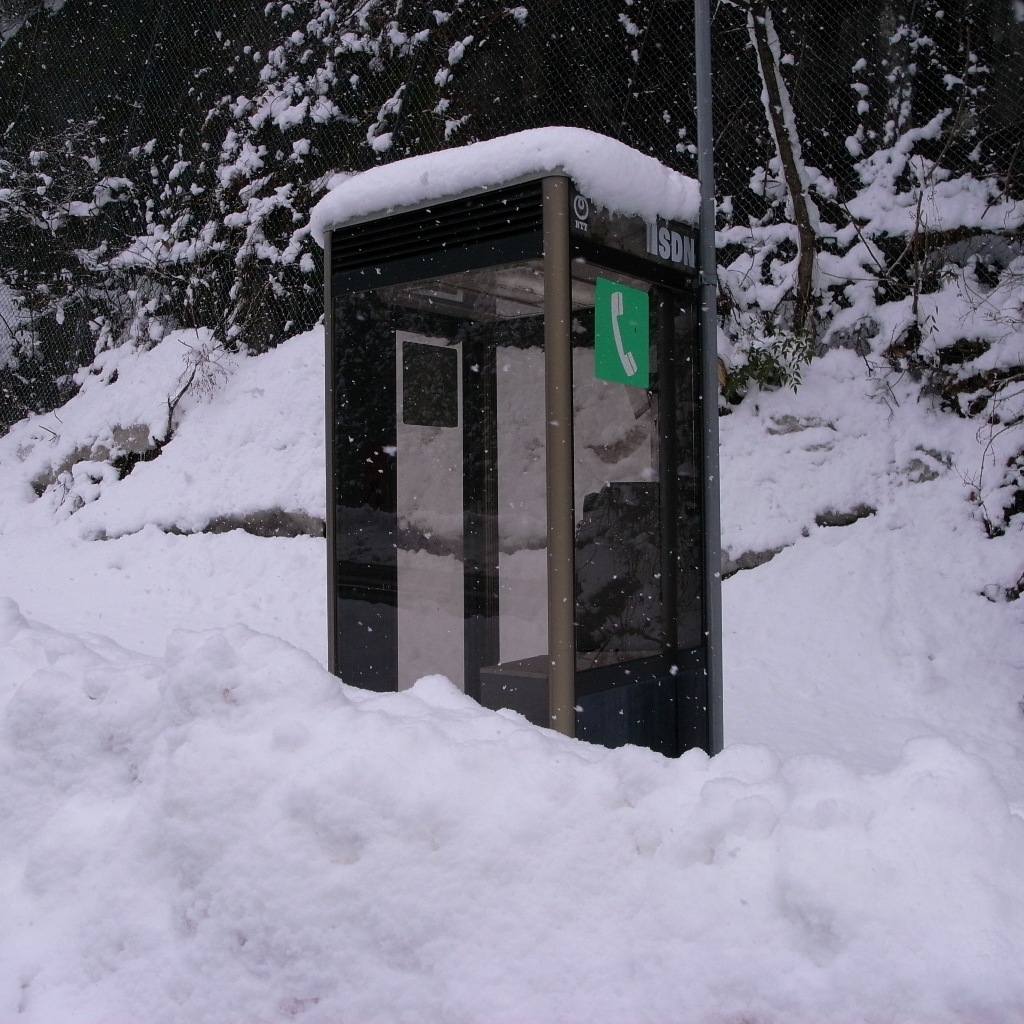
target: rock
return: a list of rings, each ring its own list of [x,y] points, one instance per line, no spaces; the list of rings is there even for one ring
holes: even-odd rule
[[[877,508],[864,504],[860,504],[847,511],[828,510],[815,516],[815,523],[820,527],[831,527],[848,526],[863,518],[876,514]]]

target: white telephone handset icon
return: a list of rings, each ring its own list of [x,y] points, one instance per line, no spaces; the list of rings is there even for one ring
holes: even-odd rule
[[[620,361],[627,375],[631,377],[637,373],[638,367],[633,354],[626,351],[623,344],[619,322],[620,318],[624,315],[624,294],[620,291],[614,291],[611,295],[611,317],[613,336]]]

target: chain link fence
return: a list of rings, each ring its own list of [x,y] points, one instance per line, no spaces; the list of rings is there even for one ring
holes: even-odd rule
[[[3,0],[0,9],[0,431],[26,414],[54,408],[75,391],[75,376],[105,346],[152,343],[177,326],[196,328],[210,344],[261,351],[320,317],[319,250],[304,228],[306,215],[333,175],[418,153],[554,123],[582,127],[613,136],[687,173],[696,174],[692,10],[688,0],[526,0],[520,5],[483,0],[386,0],[195,4],[125,0]],[[1021,180],[1024,6],[1012,0],[800,0],[719,0],[713,3],[713,57],[723,319],[749,378],[759,357],[782,380],[840,329],[854,330],[839,314],[856,305],[866,275],[875,300],[917,295],[954,245],[967,246],[977,273],[995,280],[1019,253]],[[927,188],[967,178],[978,183],[981,212],[928,224]],[[884,178],[890,203],[912,219],[880,216],[884,196],[864,198]],[[855,270],[841,266],[862,242]]]

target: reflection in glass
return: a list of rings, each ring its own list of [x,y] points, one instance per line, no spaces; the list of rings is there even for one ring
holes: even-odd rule
[[[395,336],[400,356],[396,359],[398,408],[396,470],[398,525],[397,575],[398,599],[398,687],[406,688],[427,672],[444,674],[460,687],[464,687],[463,512],[463,433],[461,427],[461,344],[399,330]]]
[[[496,348],[498,496],[498,568],[500,603],[500,662],[507,663],[547,655],[546,479],[545,474],[544,353],[539,330],[519,347],[507,343]]]

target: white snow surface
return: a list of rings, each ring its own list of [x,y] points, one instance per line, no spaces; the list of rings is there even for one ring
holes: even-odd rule
[[[973,423],[937,412],[905,385],[868,379],[862,359],[837,350],[808,366],[802,390],[754,394],[722,421],[724,543],[731,555],[781,549],[771,561],[724,581],[727,749],[713,759],[694,751],[675,761],[635,747],[609,751],[536,729],[511,712],[486,712],[437,675],[395,695],[351,689],[324,671],[326,582],[323,540],[196,532],[217,518],[277,508],[323,517],[322,332],[313,331],[257,358],[240,357],[206,400],[183,398],[163,454],[119,481],[101,457],[117,426],[161,437],[190,338],[175,334],[146,353],[115,353],[63,410],[22,422],[0,441],[0,952],[0,1022],[36,1024],[199,1024],[203,1022],[678,1022],[700,1024],[1006,1024],[1024,1019],[1024,714],[1024,601],[996,600],[1024,568],[1020,517],[1003,537],[988,539],[968,495],[985,456]],[[817,526],[817,515],[874,507],[852,526]]]
[[[699,183],[618,141],[587,130],[564,127],[545,127],[393,162],[341,179],[316,205],[309,220],[314,237],[322,244],[326,229],[373,214],[383,214],[473,192],[479,192],[533,176],[549,173],[566,173],[589,199],[612,210],[650,220],[660,217],[696,224],[699,211]]]

